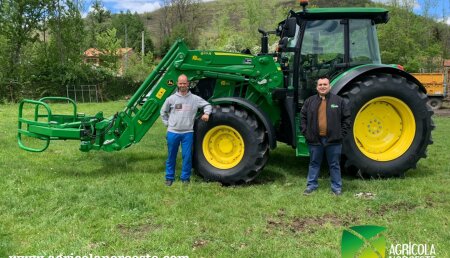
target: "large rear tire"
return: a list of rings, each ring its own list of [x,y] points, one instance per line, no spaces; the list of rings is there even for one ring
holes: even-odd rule
[[[216,106],[213,110],[210,120],[206,123],[200,120],[196,120],[195,131],[194,156],[194,165],[198,173],[207,181],[218,181],[224,184],[229,185],[247,183],[253,180],[263,169],[268,159],[269,151],[269,145],[264,128],[253,115],[250,114],[245,110],[232,106]]]
[[[407,169],[415,168],[420,158],[426,157],[426,147],[432,143],[431,132],[434,127],[431,117],[433,112],[427,104],[428,97],[419,89],[417,85],[403,77],[390,74],[377,74],[364,77],[352,84],[349,90],[339,95],[347,99],[351,110],[352,128],[343,141],[343,152],[345,156],[345,167],[349,170],[357,171],[361,175],[366,175],[377,177],[402,176]]]

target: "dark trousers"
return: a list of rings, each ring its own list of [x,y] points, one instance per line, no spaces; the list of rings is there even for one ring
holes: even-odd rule
[[[307,181],[307,188],[314,190],[318,187],[318,176],[319,178],[321,164],[324,156],[325,155],[327,159],[330,172],[331,188],[333,192],[341,191],[342,187],[341,173],[340,166],[340,161],[342,146],[342,144],[327,144],[327,137],[320,137],[321,145],[308,145],[309,149],[310,156],[310,160]]]

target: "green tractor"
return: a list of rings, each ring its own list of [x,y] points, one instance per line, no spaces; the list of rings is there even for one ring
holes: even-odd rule
[[[101,112],[93,116],[78,114],[76,104],[68,98],[48,97],[38,100],[24,100],[19,104],[18,143],[21,148],[34,152],[45,151],[51,140],[72,139],[81,141],[80,151],[100,150],[117,151],[139,142],[159,117],[159,111],[165,99],[176,90],[176,79],[181,74],[186,74],[191,82],[191,91],[213,104],[213,112],[209,122],[197,121],[195,127],[195,148],[193,157],[195,169],[205,180],[221,182],[225,184],[237,184],[250,182],[262,171],[269,158],[269,153],[280,141],[294,147],[297,156],[309,156],[304,136],[299,131],[299,112],[305,99],[315,93],[315,83],[318,78],[324,76],[331,78],[332,92],[343,97],[351,107],[352,129],[343,141],[343,165],[348,170],[375,177],[403,175],[409,168],[415,168],[418,161],[426,156],[426,148],[431,142],[431,132],[434,127],[431,117],[434,112],[426,104],[428,100],[424,86],[412,76],[396,65],[382,65],[381,61],[375,25],[388,22],[388,11],[381,8],[328,8],[308,9],[303,5],[303,10],[298,12],[290,11],[288,18],[281,22],[276,30],[268,32],[262,30],[262,52],[256,55],[218,51],[189,50],[181,39],[177,41],[129,101],[124,109],[111,117],[105,118]],[[50,105],[55,101],[67,101],[73,104],[73,115],[53,114]],[[268,38],[271,33],[279,37],[279,45],[275,53],[268,52]],[[30,137],[42,140],[42,146],[30,147],[25,139]],[[31,115],[24,111],[25,105],[34,110]]]

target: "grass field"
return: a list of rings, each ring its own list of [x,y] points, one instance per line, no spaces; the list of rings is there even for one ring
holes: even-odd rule
[[[97,152],[81,153],[78,141],[64,141],[52,142],[48,150],[42,153],[31,153],[19,149],[16,139],[17,105],[0,105],[0,258],[12,255],[140,255],[210,257],[340,257],[340,242],[343,229],[356,225],[376,225],[386,227],[385,235],[389,246],[393,244],[413,243],[435,245],[436,257],[450,257],[450,136],[450,117],[434,117],[436,129],[433,133],[434,144],[428,148],[428,158],[420,161],[416,170],[408,171],[405,179],[365,180],[348,177],[343,178],[343,196],[337,197],[330,195],[328,176],[321,178],[319,191],[311,196],[302,196],[305,185],[308,159],[296,158],[292,148],[281,144],[274,150],[264,171],[253,184],[235,187],[223,187],[217,183],[206,183],[196,175],[189,186],[177,182],[171,187],[164,186],[165,130],[159,120],[139,144],[123,151],[112,153]],[[99,104],[80,104],[79,111],[92,115],[101,110],[108,116],[122,109],[124,101]],[[375,194],[374,198],[356,197],[361,191]]]

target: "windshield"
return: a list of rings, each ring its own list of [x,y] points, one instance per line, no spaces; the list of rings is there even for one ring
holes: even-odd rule
[[[322,76],[326,74],[330,65],[334,63],[342,63],[344,56],[344,25],[340,23],[340,20],[318,20],[314,21],[309,21],[307,24],[303,40],[301,52],[302,60],[302,65],[304,69],[311,70],[316,73],[315,76]]]

